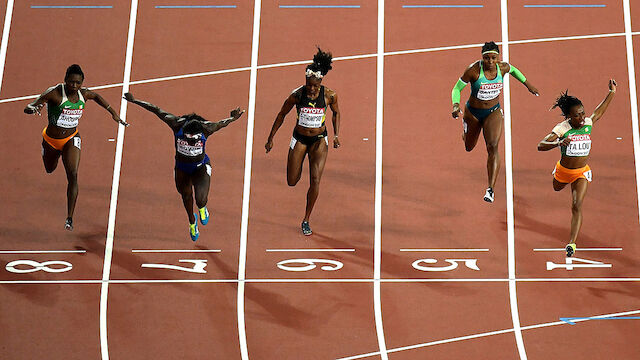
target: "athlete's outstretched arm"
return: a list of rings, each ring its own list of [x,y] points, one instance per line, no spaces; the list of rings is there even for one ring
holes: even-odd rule
[[[610,79],[608,84],[609,90],[608,94],[605,98],[596,108],[591,116],[592,121],[594,123],[602,117],[607,109],[615,94],[617,85],[614,79]]]
[[[288,114],[295,105],[297,101],[296,92],[294,92],[286,99],[282,107],[275,120],[270,133],[267,141],[265,145],[266,152],[268,153],[271,149],[273,145],[273,138],[280,127],[284,121],[285,116]]]
[[[148,102],[136,99],[130,92],[124,94],[124,99],[130,102],[140,106],[149,111],[153,113],[159,118],[173,129],[176,127],[179,119],[180,118],[172,114],[161,109],[155,105]]]
[[[331,91],[330,95],[331,101],[330,105],[332,112],[332,121],[334,132],[333,147],[336,148],[340,147],[339,137],[340,117],[340,112],[338,104],[338,97],[336,92]]]
[[[97,93],[87,89],[85,91],[85,98],[88,100],[93,100],[105,109],[111,114],[113,120],[125,126],[129,126],[129,124],[122,120],[112,107],[108,103],[108,102]]]
[[[203,126],[207,133],[206,135],[208,136],[213,133],[227,126],[234,121],[240,118],[245,111],[240,109],[242,108],[238,107],[230,111],[230,117],[221,120],[217,122],[204,121]]]
[[[27,105],[23,111],[27,114],[34,114],[41,115],[41,110],[44,105],[49,101],[53,100],[54,95],[54,91],[58,85],[51,87],[46,90],[35,100]]]
[[[537,96],[539,96],[539,92],[536,87],[532,85],[520,71],[514,66],[510,64],[506,63],[502,63],[500,64],[504,64],[505,68],[504,70],[519,81],[533,94]]]

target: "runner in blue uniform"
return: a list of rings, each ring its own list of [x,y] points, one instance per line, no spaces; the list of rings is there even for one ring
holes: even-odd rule
[[[452,99],[453,107],[452,116],[457,119],[462,111],[460,107],[461,90],[469,83],[471,83],[471,94],[467,102],[463,117],[463,137],[466,151],[472,151],[477,143],[480,132],[482,129],[488,154],[487,164],[488,180],[488,186],[483,199],[491,204],[494,200],[494,189],[499,169],[500,162],[498,148],[502,130],[503,115],[499,102],[499,96],[503,86],[503,74],[510,74],[523,83],[532,94],[539,96],[539,92],[524,76],[518,69],[506,62],[499,61],[499,47],[493,42],[486,42],[482,48],[482,60],[476,61],[467,68],[452,90]]]
[[[153,113],[168,125],[174,133],[176,154],[175,159],[175,182],[177,190],[181,194],[184,206],[189,219],[189,233],[193,241],[197,240],[199,236],[196,215],[193,211],[193,205],[194,195],[200,221],[203,226],[209,222],[209,213],[206,207],[210,185],[211,167],[210,160],[205,151],[205,145],[208,137],[215,132],[225,127],[239,118],[245,111],[238,108],[231,111],[230,117],[216,122],[211,122],[194,113],[178,116],[169,113],[150,103],[136,99],[131,93],[126,93],[124,97],[127,101],[136,104]]]
[[[319,193],[319,186],[328,153],[328,141],[325,120],[328,106],[333,112],[332,120],[334,132],[333,147],[337,148],[341,145],[338,137],[340,122],[340,116],[337,93],[321,84],[323,78],[332,67],[332,55],[319,49],[313,59],[313,63],[305,68],[306,84],[294,90],[284,103],[275,120],[265,146],[267,154],[273,147],[273,138],[283,122],[285,117],[295,105],[297,112],[297,123],[294,129],[290,144],[287,163],[287,182],[289,186],[295,186],[300,180],[304,158],[309,155],[310,186],[307,195],[305,215],[301,224],[301,230],[304,235],[311,235],[312,231],[309,224],[309,219]]]

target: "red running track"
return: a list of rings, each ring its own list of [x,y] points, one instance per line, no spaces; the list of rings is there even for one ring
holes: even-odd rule
[[[82,121],[83,152],[80,170],[80,192],[74,233],[63,232],[66,181],[62,169],[45,176],[38,150],[45,119],[21,114],[26,101],[14,98],[35,94],[60,81],[66,66],[76,61],[84,67],[87,86],[116,85],[99,91],[115,108],[122,91],[130,7],[119,3],[111,9],[44,10],[29,7],[57,2],[15,3],[0,98],[0,115],[21,121],[19,129],[10,121],[0,122],[2,133],[25,136],[4,136],[2,162],[11,171],[1,178],[0,329],[3,358],[94,359],[106,356],[105,337],[110,359],[339,359],[519,359],[523,349],[529,359],[573,357],[595,359],[640,357],[634,336],[640,326],[637,320],[592,320],[569,326],[558,318],[637,312],[639,233],[632,122],[622,2],[602,1],[607,7],[588,9],[535,9],[522,6],[545,1],[509,1],[509,57],[542,92],[535,99],[518,82],[511,82],[510,101],[513,165],[514,253],[508,251],[505,147],[494,205],[481,200],[486,181],[482,140],[475,151],[466,154],[460,139],[461,124],[450,117],[450,88],[467,65],[478,58],[479,43],[501,39],[500,2],[464,9],[406,9],[422,1],[386,2],[384,51],[423,50],[389,55],[384,58],[384,126],[378,129],[376,114],[378,10],[374,2],[348,1],[358,9],[281,9],[276,2],[263,2],[261,16],[250,180],[244,178],[248,123],[247,116],[212,137],[208,148],[214,164],[209,208],[213,216],[195,245],[188,241],[185,213],[173,184],[172,136],[166,126],[142,109],[129,106],[123,148],[113,249],[105,243],[116,145],[117,128],[103,111],[91,103]],[[153,1],[139,2],[131,71],[131,92],[177,114],[195,111],[213,121],[224,117],[232,107],[250,105],[253,2],[235,2],[236,9],[157,9]],[[308,177],[306,167],[299,185],[290,189],[285,182],[286,153],[294,116],[290,115],[276,137],[273,152],[265,155],[263,146],[276,113],[291,90],[302,84],[304,64],[284,63],[309,60],[317,43],[338,57],[324,84],[338,92],[343,116],[340,150],[331,149],[312,221],[314,235],[308,239],[299,234]],[[560,119],[557,112],[547,112],[559,92],[569,87],[590,112],[604,95],[609,77],[618,80],[618,94],[596,131],[591,164],[595,176],[587,195],[579,247],[623,247],[623,251],[579,251],[577,256],[612,266],[567,269],[562,251],[534,252],[534,248],[562,248],[569,234],[570,193],[552,191],[550,171],[559,154],[537,152],[535,146]],[[277,263],[304,257],[342,263],[340,271],[286,271]],[[17,260],[71,262],[70,271],[17,273],[6,267]],[[516,344],[508,278],[510,256],[515,257],[516,292],[523,347]],[[108,276],[107,334],[99,328],[105,252],[112,254]],[[374,296],[376,240],[381,242],[381,298]],[[383,171],[382,214],[375,218],[376,171]],[[243,183],[250,181],[248,224],[243,238]],[[447,264],[446,259],[475,259],[478,271],[460,261],[453,271],[432,271]],[[68,254],[14,254],[7,251],[68,250],[87,252]],[[376,167],[376,130],[383,132],[382,167]],[[244,274],[244,308],[237,309],[239,268]],[[180,259],[206,263],[205,273],[187,272],[193,265]],[[631,10],[633,30],[640,30],[640,10]],[[383,328],[376,328],[375,306],[381,306]],[[183,270],[150,268],[142,264],[183,266]],[[152,253],[132,252],[143,249],[192,251]],[[634,36],[634,56],[640,58],[640,41]],[[404,251],[400,249],[446,249],[450,251]],[[374,229],[379,220],[382,237],[377,240]],[[389,354],[379,354],[382,337]],[[611,34],[605,37],[572,38],[573,36]],[[548,261],[562,266],[547,271]],[[313,1],[301,0],[295,4],[318,5]],[[451,249],[483,249],[465,253]],[[415,261],[435,258],[436,264]],[[451,18],[461,25],[451,29]]]

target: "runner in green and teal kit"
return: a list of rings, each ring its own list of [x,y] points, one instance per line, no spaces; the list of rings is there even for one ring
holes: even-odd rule
[[[503,74],[510,74],[523,83],[532,94],[539,96],[538,91],[524,76],[518,69],[508,63],[499,61],[499,47],[493,42],[486,42],[482,48],[482,60],[476,61],[467,68],[452,90],[452,99],[453,107],[452,116],[457,119],[461,112],[460,103],[461,91],[467,84],[471,83],[471,94],[467,102],[463,117],[463,138],[467,152],[473,150],[477,143],[480,132],[482,129],[488,153],[487,165],[488,177],[488,186],[483,199],[488,202],[494,202],[494,190],[500,163],[498,149],[502,128],[502,113],[499,102],[499,96],[503,86]]]
[[[79,65],[75,64],[68,67],[63,83],[49,88],[34,101],[25,107],[24,112],[28,114],[36,114],[40,115],[40,111],[45,104],[47,105],[48,125],[43,131],[42,154],[43,162],[47,173],[53,172],[58,164],[58,159],[62,156],[68,182],[67,193],[67,217],[65,221],[65,229],[73,231],[73,218],[78,192],[77,175],[81,150],[81,139],[77,129],[79,120],[82,116],[87,100],[92,100],[96,102],[110,113],[114,121],[126,126],[127,125],[100,95],[86,88],[81,87],[84,80],[84,75]]]
[[[571,184],[572,202],[572,214],[570,240],[565,249],[568,257],[573,256],[576,250],[576,241],[582,222],[582,204],[589,184],[592,180],[592,171],[587,163],[591,148],[591,137],[593,126],[604,114],[613,98],[616,91],[616,82],[612,78],[608,84],[609,92],[605,98],[596,108],[590,117],[585,117],[585,111],[582,103],[578,98],[568,95],[568,91],[562,94],[552,108],[559,107],[565,119],[554,127],[552,131],[538,144],[538,151],[547,151],[559,146],[561,150],[561,160],[557,162],[553,173],[553,187],[556,192],[562,190],[567,184]]]

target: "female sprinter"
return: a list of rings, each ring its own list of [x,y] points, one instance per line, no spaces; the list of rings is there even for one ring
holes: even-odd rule
[[[332,120],[334,132],[333,147],[337,149],[340,145],[338,136],[340,121],[340,114],[336,92],[321,85],[322,79],[332,67],[332,55],[318,48],[318,52],[314,55],[313,63],[306,67],[306,84],[294,90],[284,103],[275,120],[265,146],[267,154],[273,147],[273,138],[291,109],[296,105],[297,115],[297,121],[290,144],[287,163],[287,182],[289,186],[295,186],[301,177],[303,160],[308,153],[309,160],[310,184],[307,194],[305,215],[301,225],[302,233],[306,235],[311,235],[312,231],[309,224],[309,219],[319,193],[319,186],[328,152],[328,143],[325,119],[328,105],[332,111]]]
[[[182,197],[183,203],[189,219],[189,232],[192,240],[197,241],[199,234],[196,218],[193,212],[193,206],[194,192],[197,206],[199,210],[199,217],[202,225],[207,225],[209,218],[209,213],[206,207],[210,183],[211,169],[210,160],[205,151],[205,143],[211,134],[225,127],[239,118],[245,111],[238,108],[231,111],[230,117],[217,122],[210,122],[194,113],[181,116],[176,116],[161,109],[154,104],[136,99],[131,93],[126,93],[124,98],[128,101],[140,106],[153,113],[168,125],[174,131],[176,153],[175,158],[176,162],[174,171],[176,188]]]
[[[582,205],[588,183],[592,181],[592,173],[590,168],[587,164],[591,147],[591,135],[593,126],[604,114],[613,98],[616,91],[616,82],[612,79],[608,84],[609,92],[605,98],[596,108],[590,118],[585,116],[584,108],[581,101],[575,97],[568,95],[568,91],[558,97],[554,106],[560,108],[565,120],[554,127],[551,133],[546,136],[538,145],[538,151],[547,151],[556,147],[561,146],[561,160],[557,162],[553,174],[553,187],[556,192],[562,190],[567,184],[571,184],[572,200],[572,214],[570,240],[566,248],[567,256],[571,257],[576,251],[576,241],[582,222]]]
[[[67,68],[64,83],[49,88],[34,101],[25,107],[24,112],[28,114],[39,114],[46,102],[48,117],[48,126],[43,130],[42,157],[46,172],[51,174],[56,168],[61,155],[68,181],[67,194],[67,217],[65,221],[65,229],[73,231],[73,218],[78,192],[77,176],[81,150],[81,140],[77,127],[84,110],[86,100],[93,100],[108,111],[111,115],[113,120],[123,125],[128,126],[118,115],[112,107],[98,94],[86,88],[81,87],[84,80],[84,74],[79,65],[73,64]]]
[[[472,151],[477,143],[480,131],[482,129],[488,154],[487,164],[488,180],[488,186],[483,199],[491,204],[494,200],[494,189],[500,165],[498,147],[502,131],[503,118],[498,98],[503,86],[503,74],[509,73],[525,85],[532,94],[539,96],[538,91],[524,76],[518,69],[508,63],[499,61],[499,47],[493,42],[486,42],[482,48],[482,60],[476,61],[467,68],[452,90],[452,97],[453,109],[452,116],[457,119],[461,113],[460,104],[461,90],[471,81],[471,94],[466,104],[466,108],[463,115],[463,137],[466,151]]]

